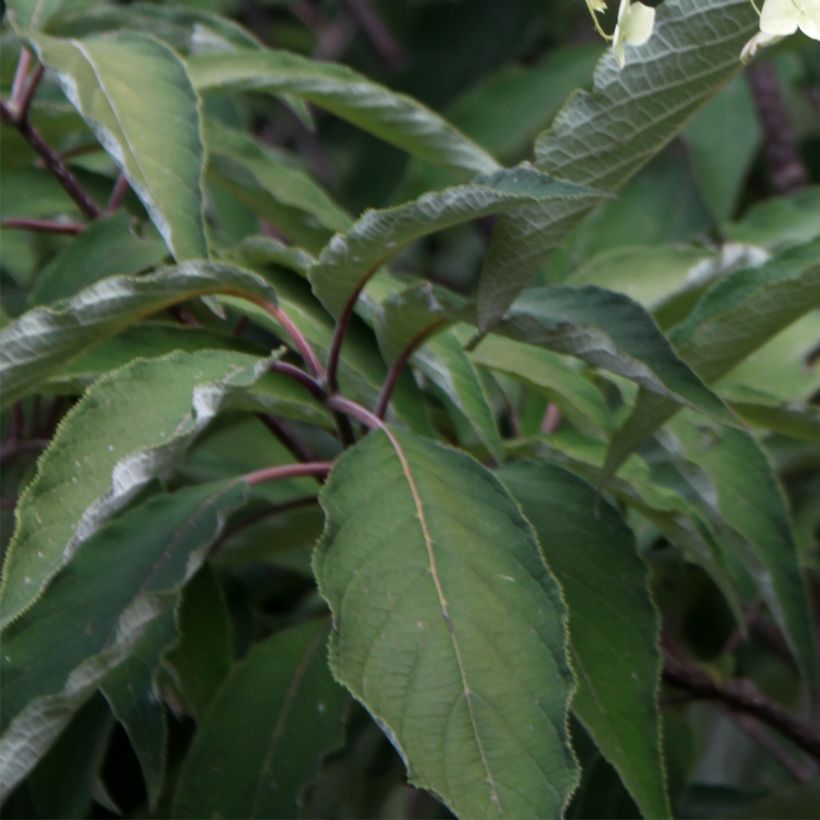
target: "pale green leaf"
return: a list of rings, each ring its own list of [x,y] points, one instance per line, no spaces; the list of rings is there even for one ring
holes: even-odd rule
[[[811,186],[786,197],[778,197],[765,200],[756,204],[740,221],[723,226],[723,232],[728,240],[762,246],[771,250],[778,250],[790,246],[802,244],[820,236],[820,186]]]
[[[577,783],[578,771],[566,738],[566,711],[573,684],[566,656],[564,608],[557,584],[546,567],[533,531],[507,492],[492,474],[468,456],[415,436],[388,429],[371,433],[339,459],[319,498],[327,516],[326,535],[315,553],[314,567],[320,589],[335,616],[330,653],[333,672],[372,713],[405,760],[411,782],[435,792],[456,814],[468,817],[554,817],[560,815]]]
[[[279,50],[266,49],[233,53],[195,56],[188,59],[188,68],[195,88],[200,91],[212,89],[252,89],[291,94],[323,108],[386,141],[431,162],[477,173],[489,173],[499,166],[487,152],[432,111],[412,98],[379,85],[345,66],[308,59],[297,54]]]
[[[646,45],[632,50],[628,66],[621,70],[613,53],[603,57],[596,70],[593,91],[572,96],[536,143],[537,166],[549,174],[606,191],[616,191],[683,128],[689,118],[741,70],[738,54],[757,28],[758,19],[747,0],[668,0],[658,7],[653,36]],[[547,252],[557,246],[592,207],[592,202],[553,202],[525,208],[503,219],[497,227],[485,261],[479,287],[479,326],[486,330],[497,320],[538,271]]]
[[[331,677],[325,654],[328,631],[327,621],[314,621],[283,630],[250,650],[249,655],[237,664],[209,708],[199,726],[181,771],[173,805],[173,816],[183,818],[213,817],[298,818],[303,788],[317,772],[322,757],[342,744],[346,693]]]
[[[269,360],[227,351],[202,351],[195,353],[173,353],[160,359],[140,361],[102,377],[64,418],[48,449],[38,461],[36,475],[23,493],[16,509],[17,525],[4,563],[0,600],[3,624],[7,624],[31,606],[57,571],[105,520],[127,503],[152,478],[172,465],[187,445],[212,421],[231,388],[245,388],[266,372]]]
[[[232,266],[203,262],[189,262],[142,277],[113,277],[94,284],[67,301],[45,308],[33,309],[0,331],[0,383],[3,405],[7,405],[34,389],[62,366],[136,322],[169,306],[199,296],[218,293],[238,295],[248,299],[275,301],[274,289],[259,276]]]
[[[562,587],[569,611],[570,640],[578,687],[572,707],[610,763],[615,768],[646,818],[659,818],[671,815],[666,789],[658,698],[662,662],[658,648],[660,617],[650,597],[647,568],[637,554],[633,535],[613,506],[601,502],[594,488],[563,468],[528,461],[505,466],[499,476],[520,504],[538,534],[547,562]]]
[[[8,0],[7,7],[7,12],[11,21],[16,28],[25,32],[31,29],[35,30],[44,28],[50,18],[66,5],[66,0]]]
[[[101,144],[117,163],[146,208],[153,222],[177,260],[209,256],[203,216],[202,174],[204,167],[204,153],[200,131],[198,101],[183,64],[178,56],[164,43],[142,35],[119,33],[115,36],[82,40],[65,40],[32,34],[31,41],[41,61],[54,72],[66,95],[94,131]]]
[[[738,271],[724,278],[707,291],[687,318],[670,332],[670,341],[683,360],[708,384],[724,376],[774,336],[803,315],[820,305],[820,239],[782,252],[760,267]],[[631,415],[613,437],[607,461],[607,472],[613,473],[624,458],[676,412],[678,407],[663,396],[642,390]]]
[[[322,252],[308,274],[316,296],[333,315],[339,315],[353,294],[366,283],[367,279],[405,246],[431,233],[485,216],[515,209],[526,203],[569,200],[598,201],[602,196],[590,189],[554,179],[525,164],[512,169],[503,169],[467,184],[428,193],[413,201],[392,208],[365,212],[346,233],[335,236]]]
[[[576,288],[561,286],[547,286],[527,290],[518,298],[493,331],[531,345],[542,346],[557,352],[573,355],[591,364],[634,381],[647,391],[673,402],[694,408],[725,423],[736,423],[731,413],[721,401],[676,354],[666,337],[661,333],[649,315],[639,304],[620,294],[591,286]]]
[[[223,515],[245,502],[246,484],[236,481],[195,487],[156,497],[126,513],[97,532],[71,562],[62,569],[44,596],[27,612],[3,631],[2,671],[5,689],[0,740],[0,777],[7,792],[26,775],[47,750],[74,713],[93,692],[107,673],[127,657],[147,628],[171,607],[179,589],[203,562],[205,551],[219,532]]]

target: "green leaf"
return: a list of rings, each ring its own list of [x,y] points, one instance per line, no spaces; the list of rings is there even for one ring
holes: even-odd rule
[[[165,44],[146,36],[121,32],[114,36],[81,40],[64,40],[33,34],[30,39],[41,61],[55,73],[66,95],[95,133],[101,144],[116,161],[146,208],[153,222],[177,260],[209,256],[204,224],[202,182],[204,159],[197,98],[180,58]],[[135,93],[135,82],[139,82],[139,93]]]
[[[203,717],[181,771],[172,809],[173,817],[196,818],[216,816],[258,818],[291,818],[299,816],[302,789],[316,775],[322,757],[342,744],[344,713],[347,697],[342,688],[335,683],[327,666],[324,650],[329,629],[326,621],[313,621],[281,631],[251,649],[247,657],[236,666]]]
[[[658,152],[684,127],[688,119],[742,69],[737,55],[758,27],[758,18],[746,0],[668,0],[658,7],[654,34],[646,45],[632,50],[627,67],[620,69],[612,52],[604,56],[596,69],[593,92],[574,94],[536,143],[537,167],[563,179],[611,192],[618,189]],[[538,271],[547,252],[557,246],[593,206],[593,202],[553,202],[522,209],[499,222],[484,263],[478,293],[478,322],[484,331],[494,324]]]
[[[4,626],[19,616],[36,600],[55,573],[100,524],[125,505],[144,484],[174,463],[186,446],[211,422],[231,388],[242,388],[254,382],[268,369],[268,360],[233,352],[203,351],[196,353],[174,353],[160,359],[140,361],[102,377],[64,418],[48,449],[38,461],[36,475],[23,493],[17,507],[17,526],[4,562],[0,601]]]
[[[516,340],[571,355],[636,382],[647,391],[666,400],[691,407],[727,424],[737,423],[732,414],[721,401],[675,353],[672,347],[651,318],[639,304],[620,294],[591,286],[576,288],[560,286],[527,289],[517,300],[493,331]]]
[[[799,554],[784,493],[765,451],[750,434],[743,430],[702,428],[693,420],[683,416],[675,420],[673,428],[678,434],[688,458],[702,469],[713,483],[717,496],[717,506],[725,522],[742,535],[751,549],[751,561],[744,556],[744,560],[757,565],[752,572],[761,595],[781,628],[803,674],[814,685],[817,681],[817,666],[811,607],[801,570]]]
[[[413,201],[393,208],[366,212],[346,233],[335,236],[322,252],[309,274],[314,293],[331,314],[338,316],[352,295],[365,284],[368,278],[404,247],[423,236],[484,216],[514,209],[524,203],[571,200],[598,201],[602,196],[590,189],[556,180],[525,164],[512,169],[503,169],[467,184],[428,193]]]
[[[245,502],[246,484],[233,481],[184,489],[170,495],[160,495],[131,510],[96,533],[61,572],[34,606],[3,631],[3,652],[0,662],[4,683],[4,706],[0,720],[0,778],[5,792],[14,787],[41,758],[77,710],[94,691],[106,674],[126,658],[147,628],[171,606],[180,588],[202,563],[205,551],[219,532],[223,515]]]
[[[116,718],[125,730],[142,769],[150,809],[156,809],[165,778],[168,732],[164,707],[155,688],[155,678],[163,651],[175,641],[177,636],[173,609],[169,608],[164,614],[151,622],[135,644],[125,660],[107,673],[100,686]]]
[[[562,410],[570,421],[581,430],[608,431],[613,424],[602,393],[561,355],[490,334],[469,355],[475,363],[492,371],[503,373],[542,393]]]
[[[283,267],[307,277],[308,270],[315,261],[314,257],[302,248],[291,246],[271,237],[264,235],[253,235],[245,238],[226,253],[226,258],[240,265],[255,269],[273,265]]]
[[[66,0],[8,0],[7,6],[9,18],[12,23],[17,29],[22,31],[35,30],[44,28],[50,18],[56,14],[66,4]]]
[[[286,51],[266,49],[233,53],[209,54],[191,57],[187,62],[194,87],[199,91],[214,89],[252,89],[291,94],[319,106],[386,141],[430,162],[478,173],[489,173],[499,166],[487,152],[432,111],[412,98],[379,85],[345,66],[312,60]]]
[[[531,462],[506,465],[499,476],[520,504],[538,534],[547,562],[562,587],[570,614],[570,640],[578,687],[572,706],[600,749],[619,774],[646,818],[671,817],[665,782],[658,697],[662,664],[658,647],[660,631],[659,614],[650,597],[647,569],[636,551],[633,535],[614,508],[601,501],[593,487],[566,470],[553,465]]]
[[[683,360],[708,384],[728,373],[767,341],[803,315],[820,305],[820,238],[811,242],[782,252],[760,267],[738,271],[724,278],[707,291],[687,318],[670,332],[670,341]],[[607,474],[613,474],[623,459],[673,415],[680,408],[662,396],[640,391],[633,413],[613,436],[607,460]]]
[[[81,290],[104,278],[117,274],[132,275],[157,265],[165,258],[167,251],[163,242],[136,236],[131,230],[131,218],[124,211],[95,221],[53,258],[51,262],[38,273],[30,298],[31,305],[50,303],[69,298]]]
[[[61,367],[132,324],[171,305],[199,296],[218,293],[238,295],[249,299],[275,301],[273,290],[261,277],[233,266],[202,262],[189,262],[142,277],[113,277],[99,282],[82,291],[70,300],[45,308],[33,309],[0,331],[0,384],[3,407],[34,389]]]
[[[566,711],[573,684],[566,656],[564,608],[558,587],[547,569],[533,531],[509,495],[492,474],[468,456],[414,436],[387,428],[370,435],[340,457],[319,498],[327,516],[326,533],[313,558],[318,585],[335,618],[330,651],[333,672],[369,710],[405,759],[411,781],[436,793],[455,813],[469,817],[553,817],[560,814],[578,781],[577,769],[566,736]]]
[[[165,655],[163,664],[187,710],[199,721],[230,670],[233,657],[233,640],[231,620],[222,594],[212,571],[206,565],[184,589],[177,616],[177,626],[180,637],[179,643]]]

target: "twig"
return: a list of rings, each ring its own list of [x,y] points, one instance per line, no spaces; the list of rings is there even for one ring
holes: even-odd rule
[[[85,231],[85,225],[73,222],[65,222],[24,218],[10,218],[0,220],[0,229],[16,229],[47,233],[67,235],[76,235]]]
[[[442,319],[421,331],[407,344],[389,370],[377,403],[376,416],[381,419],[385,418],[388,405],[400,377],[408,361],[415,352],[429,337],[446,324],[447,320]]]
[[[25,86],[25,81],[27,77],[32,57],[31,53],[28,49],[23,48],[20,53],[13,80],[10,95],[10,103],[15,110],[19,110],[21,101]]]
[[[771,184],[776,193],[785,194],[798,190],[808,184],[808,173],[800,156],[794,131],[781,91],[776,71],[772,63],[767,61],[761,61],[750,67],[748,73],[750,86],[764,135],[764,147]]]
[[[40,133],[31,123],[28,117],[21,119],[13,112],[5,102],[0,101],[0,116],[2,120],[15,127],[42,159],[45,165],[54,175],[61,185],[77,204],[84,215],[91,219],[96,219],[102,213],[97,205],[63,161],[57,152],[48,145]]]
[[[29,112],[34,96],[45,71],[44,65],[40,64],[35,68],[25,89],[22,93],[19,104],[16,106],[17,112],[17,117],[20,121],[24,121],[28,119]]]
[[[108,202],[105,210],[110,213],[115,211],[119,208],[123,201],[125,196],[129,189],[129,183],[125,174],[121,172],[118,177],[114,185]]]
[[[280,465],[263,469],[246,474],[242,477],[244,481],[252,486],[267,482],[307,476],[311,476],[320,479],[325,478],[332,468],[332,462],[310,462],[304,463]]]
[[[717,701],[732,711],[752,716],[773,729],[793,743],[816,761],[820,762],[820,737],[808,726],[796,719],[781,706],[768,700],[750,680],[733,680],[720,687],[705,673],[693,665],[667,657],[663,674],[664,682],[685,690],[700,699]]]
[[[296,439],[288,428],[285,423],[274,417],[264,413],[256,413],[257,417],[267,428],[285,447],[298,461],[307,463],[316,460],[315,454],[311,452]]]

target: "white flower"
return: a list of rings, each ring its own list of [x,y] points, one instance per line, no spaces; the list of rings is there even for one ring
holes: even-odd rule
[[[747,43],[744,47],[741,53],[741,60],[743,64],[746,64],[754,58],[760,49],[780,41],[783,37],[776,35],[767,34],[759,30]]]
[[[799,29],[807,36],[816,40],[820,40],[820,0],[765,0],[760,17],[760,29],[763,34],[774,36],[787,36],[795,33]]]
[[[602,13],[606,12],[607,6],[607,0],[586,0],[586,3],[591,14]]]
[[[645,44],[649,39],[653,31],[655,19],[655,9],[640,2],[632,2],[632,0],[621,0],[618,16],[618,21],[613,37],[613,51],[619,66],[623,68],[626,62],[625,55],[625,49],[626,45],[637,46]],[[820,0],[809,0],[809,2],[820,2]]]

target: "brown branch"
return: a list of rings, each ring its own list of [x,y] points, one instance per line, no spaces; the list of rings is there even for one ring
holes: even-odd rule
[[[794,130],[781,90],[776,70],[770,61],[761,61],[748,68],[748,79],[764,136],[764,151],[767,162],[770,181],[775,192],[781,194],[787,194],[808,185],[808,173],[800,155]]]
[[[121,172],[118,177],[112,189],[110,197],[106,206],[106,212],[113,212],[117,210],[123,202],[124,198],[130,187],[128,180],[125,174]]]
[[[3,121],[15,127],[23,137],[40,156],[48,170],[53,174],[64,189],[76,203],[84,215],[91,219],[97,218],[101,213],[100,209],[91,197],[84,189],[73,173],[66,165],[58,153],[48,145],[40,133],[31,123],[28,117],[21,118],[4,102],[0,100],[0,116]]]
[[[666,683],[686,691],[698,699],[715,701],[727,707],[730,711],[751,716],[778,732],[815,760],[820,762],[820,737],[811,728],[795,718],[781,706],[767,699],[750,680],[732,680],[721,686],[714,682],[707,674],[691,664],[667,657],[663,678]]]
[[[407,344],[389,370],[377,403],[376,414],[379,419],[384,419],[391,398],[402,372],[411,357],[422,344],[432,335],[447,323],[446,319],[442,319],[424,329],[419,333]]]
[[[44,65],[40,64],[35,69],[27,85],[21,95],[19,103],[16,107],[18,120],[25,121],[28,119],[29,111],[36,91],[44,74],[45,70]]]
[[[38,219],[20,218],[0,219],[0,229],[11,229],[26,230],[38,232],[67,235],[76,235],[85,231],[85,225],[73,222],[64,222]]]

